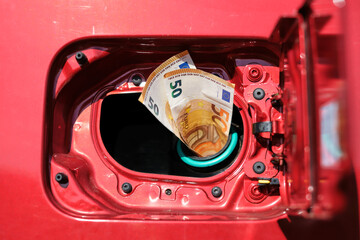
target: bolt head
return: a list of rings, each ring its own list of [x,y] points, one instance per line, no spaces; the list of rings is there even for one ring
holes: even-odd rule
[[[211,192],[212,194],[215,198],[219,198],[222,194],[222,192],[221,188],[216,186],[216,187],[213,188]]]
[[[132,83],[136,86],[140,86],[140,85],[142,82],[142,77],[140,75],[136,74],[137,75],[133,75],[131,79]]]
[[[55,176],[55,180],[59,183],[61,187],[66,188],[69,184],[69,180],[67,175],[63,173],[57,173]]]
[[[77,52],[76,55],[76,59],[80,59],[84,56],[82,52]]]
[[[256,88],[253,92],[253,97],[257,100],[262,100],[265,96],[265,91],[261,88]]]
[[[58,173],[59,174],[56,174],[55,178],[57,182],[61,182],[62,178],[63,180],[62,174]]]
[[[258,174],[260,174],[264,172],[265,170],[265,164],[263,162],[257,161],[259,162],[254,163],[253,168],[254,172]]]
[[[131,193],[132,189],[132,185],[129,183],[123,183],[122,185],[122,189],[124,193],[129,194],[127,193]]]
[[[80,51],[75,54],[75,58],[79,65],[82,66],[88,63],[89,63],[88,60],[87,56],[84,53]]]
[[[250,69],[249,73],[252,78],[258,78],[260,74],[260,72],[258,68],[254,67]]]
[[[247,70],[246,74],[248,79],[253,82],[256,82],[261,80],[263,75],[263,74],[262,70],[260,66],[251,66],[253,67],[248,67]]]

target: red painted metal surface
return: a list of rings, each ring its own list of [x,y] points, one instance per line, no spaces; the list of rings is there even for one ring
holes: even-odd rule
[[[93,3],[56,1],[51,2],[38,0],[29,2],[18,1],[4,2],[0,5],[1,27],[3,33],[0,37],[1,46],[0,89],[0,174],[1,178],[0,191],[1,198],[0,239],[51,238],[55,239],[72,238],[100,239],[117,237],[138,239],[147,238],[227,239],[231,238],[272,239],[311,237],[316,238],[357,238],[358,214],[353,214],[357,209],[356,190],[350,188],[347,192],[350,210],[336,217],[331,221],[290,217],[290,221],[278,218],[252,221],[221,221],[217,219],[193,221],[152,221],[124,219],[120,220],[92,220],[71,216],[59,210],[64,206],[57,205],[56,197],[64,199],[62,203],[70,208],[76,201],[83,212],[103,211],[104,216],[110,211],[98,209],[99,204],[71,195],[71,202],[65,202],[69,199],[65,192],[53,195],[50,191],[50,183],[46,181],[49,171],[47,167],[50,160],[43,149],[52,139],[42,139],[51,128],[44,119],[44,109],[52,108],[52,101],[45,101],[46,88],[48,72],[53,56],[66,44],[78,38],[103,35],[112,36],[151,36],[155,37],[168,36],[178,37],[189,36],[199,37],[203,36],[253,38],[268,38],[281,17],[297,17],[297,12],[303,2],[262,1],[258,3],[206,1],[202,2],[125,2],[106,1]],[[341,10],[330,2],[315,1],[312,5],[314,16],[331,16],[327,19],[318,18],[313,27],[318,35],[312,42],[318,43],[313,49],[314,64],[317,94],[317,109],[329,99],[345,99],[339,90],[343,88],[344,69],[346,74],[346,103],[346,124],[347,135],[342,138],[346,144],[359,188],[360,184],[359,151],[357,146],[359,110],[357,68],[359,64],[359,32],[358,28],[360,4],[356,1],[346,2],[346,6]],[[329,201],[314,207],[320,216],[326,206],[333,211],[343,200],[337,200],[338,193],[327,187],[338,183],[337,169],[350,169],[340,164],[325,168],[319,168],[316,179],[319,185],[317,196]],[[297,79],[305,78],[304,72],[297,72],[298,63],[305,49],[293,49],[294,59],[288,58],[288,74]],[[308,204],[297,200],[308,193],[307,184],[299,184],[297,192],[290,198],[293,202],[301,202],[301,207]],[[340,54],[346,53],[346,66],[341,63],[338,56],[328,55],[326,43],[339,48]],[[301,179],[301,169],[309,169],[309,163],[289,159],[300,173],[291,175]],[[341,37],[334,40],[326,37],[344,34],[346,47],[342,50]],[[305,89],[304,86],[292,86],[289,82],[287,90]],[[316,65],[319,60],[332,60],[330,64]],[[302,158],[306,151],[298,148],[297,156]],[[303,129],[296,129],[298,137],[302,138]],[[63,83],[71,76],[64,73]],[[343,23],[337,21],[343,11]],[[297,114],[292,120],[302,121]],[[54,160],[54,168],[59,167]],[[257,195],[256,189],[251,192]],[[298,102],[293,100],[295,107]]]
[[[256,143],[256,137],[252,136],[251,127],[253,123],[271,121],[273,108],[270,102],[272,96],[280,93],[279,82],[279,72],[277,67],[269,66],[260,67],[262,78],[255,83],[248,80],[248,71],[253,65],[248,65],[244,67],[237,67],[235,75],[231,82],[236,85],[235,105],[240,109],[244,127],[244,141],[234,163],[221,173],[211,177],[202,178],[143,173],[132,171],[120,165],[107,151],[102,141],[100,130],[100,118],[103,99],[108,95],[119,95],[139,92],[143,88],[134,86],[128,81],[135,71],[147,77],[150,73],[145,66],[137,66],[130,64],[132,71],[123,73],[122,69],[109,82],[97,83],[95,93],[90,96],[90,100],[82,100],[91,104],[78,104],[84,109],[74,111],[73,103],[67,112],[62,106],[65,101],[61,99],[72,97],[83,88],[84,82],[76,76],[70,81],[79,82],[68,87],[64,87],[58,95],[60,103],[55,103],[54,116],[61,116],[72,115],[68,118],[75,119],[73,125],[67,126],[68,121],[64,120],[58,121],[54,119],[54,153],[51,159],[51,170],[50,179],[52,191],[58,203],[65,205],[62,210],[74,215],[89,216],[102,216],[107,214],[106,218],[124,218],[169,219],[206,220],[218,216],[219,220],[259,219],[276,218],[285,212],[287,199],[285,179],[282,174],[277,174],[281,169],[277,170],[271,162],[274,158],[267,152],[266,148]],[[248,186],[257,185],[257,178],[270,178],[275,176],[280,179],[282,200],[279,194],[272,194],[278,187],[263,187],[262,202],[260,206],[254,207],[252,203],[258,198],[248,194],[249,198],[242,198],[243,194],[248,192]],[[70,152],[61,152],[68,147],[59,146],[60,142],[55,140],[59,136],[71,136],[63,132],[67,129],[72,130],[71,137]],[[55,175],[60,172],[67,173],[71,184],[65,189],[55,181]],[[255,174],[252,169],[255,162],[264,162],[266,169],[262,174]],[[252,96],[255,88],[263,88],[267,94],[262,100],[257,100]],[[212,196],[211,189],[216,186],[223,188],[223,195],[219,198]],[[126,195],[121,189],[121,185],[125,182],[130,183],[133,188],[132,192]],[[194,60],[204,58],[198,53],[194,52],[193,56]],[[188,44],[197,45],[199,40],[193,40],[187,39]],[[279,144],[277,154],[282,155],[283,144]],[[250,104],[254,109],[250,115],[246,110]],[[79,199],[87,199],[88,204],[79,204]],[[158,55],[155,51],[152,55],[152,61],[157,60]],[[168,188],[174,193],[169,196],[164,193]],[[208,56],[206,60],[214,64],[215,59]],[[79,103],[77,99],[72,99],[66,102]],[[270,140],[270,133],[259,133],[264,135]],[[178,40],[168,39],[167,42],[183,42]],[[236,41],[228,42],[228,46],[235,45]],[[204,63],[196,62],[201,70]],[[151,40],[156,46],[160,43],[155,40]],[[213,73],[218,68],[208,69]],[[106,63],[114,61],[117,55]],[[265,154],[269,154],[267,158],[263,159]],[[98,200],[100,206],[93,202]],[[253,46],[253,52],[258,51]],[[107,76],[105,72],[99,75]],[[166,213],[171,209],[171,214]],[[119,107],[115,106],[114,111]]]

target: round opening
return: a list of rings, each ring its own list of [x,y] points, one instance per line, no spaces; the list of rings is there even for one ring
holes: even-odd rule
[[[236,158],[241,149],[243,132],[243,122],[238,108],[234,105],[232,120],[232,124],[238,136],[238,140],[235,149],[227,159],[219,164],[205,168],[197,168],[184,163],[178,155],[177,146],[179,139],[156,119],[138,99],[140,94],[136,93],[109,95],[102,101],[100,120],[100,132],[103,144],[111,157],[119,164],[126,168],[137,172],[161,174],[179,176],[200,177],[208,177],[213,176],[222,172],[228,168]]]
[[[183,162],[193,167],[202,168],[206,168],[214,166],[225,161],[229,158],[236,148],[238,144],[238,133],[232,128],[227,142],[223,149],[218,153],[212,156],[206,157],[200,157],[194,156],[194,154],[189,153],[190,149],[187,152],[183,149],[187,147],[179,140],[179,141],[177,145],[177,151],[179,155],[179,156]]]

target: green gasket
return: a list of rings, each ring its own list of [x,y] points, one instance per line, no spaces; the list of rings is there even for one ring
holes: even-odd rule
[[[227,149],[220,155],[212,159],[204,161],[201,161],[193,159],[185,155],[182,149],[181,145],[182,141],[178,141],[177,146],[177,151],[182,161],[191,166],[201,168],[210,167],[215,165],[225,160],[232,153],[235,148],[238,141],[238,135],[235,131],[231,133],[231,140]]]

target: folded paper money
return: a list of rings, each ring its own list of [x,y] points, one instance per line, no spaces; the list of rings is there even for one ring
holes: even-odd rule
[[[231,122],[234,91],[234,84],[226,81],[212,74],[203,71],[196,68],[188,52],[184,51],[172,57],[166,61],[157,68],[150,75],[139,99],[160,122],[171,131],[185,144],[198,155],[202,157],[207,157],[217,153],[224,147],[228,139]]]

